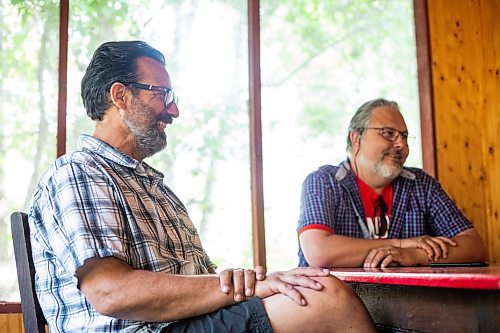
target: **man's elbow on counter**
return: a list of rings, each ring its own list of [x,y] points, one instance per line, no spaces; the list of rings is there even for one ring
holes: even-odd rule
[[[326,251],[319,249],[318,250],[314,250],[304,251],[304,256],[308,263],[310,267],[316,267],[323,268],[334,267],[339,266],[336,262],[335,258],[332,258],[331,253],[330,255],[326,255]]]
[[[469,249],[470,261],[488,261],[488,252],[486,244],[483,239],[481,235],[473,228],[463,232],[462,237],[471,237],[473,242],[466,243]]]

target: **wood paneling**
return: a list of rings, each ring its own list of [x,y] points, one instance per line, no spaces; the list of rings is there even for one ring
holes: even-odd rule
[[[428,2],[428,7],[432,65],[432,74],[434,93],[437,176],[443,186],[474,225],[488,244],[490,263],[500,263],[500,193],[498,189],[500,182],[500,22],[500,0],[433,0]]]
[[[0,332],[17,333],[22,333],[25,331],[23,330],[22,315],[19,313],[0,313]]]

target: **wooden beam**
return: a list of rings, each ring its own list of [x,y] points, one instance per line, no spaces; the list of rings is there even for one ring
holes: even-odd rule
[[[422,143],[422,149],[423,169],[432,176],[436,178],[437,174],[434,113],[432,75],[430,42],[429,35],[428,15],[427,0],[414,0],[414,14],[415,24],[416,46],[418,74],[421,131]]]
[[[67,92],[67,64],[68,42],[68,32],[69,10],[69,0],[60,0],[60,14],[59,37],[59,55],[58,88],[58,104],[57,127],[57,157],[58,157],[66,153],[66,114]]]
[[[260,265],[266,267],[265,231],[264,224],[263,174],[262,157],[262,138],[261,115],[261,87],[260,64],[260,20],[259,9],[260,5],[259,0],[248,0],[248,34],[249,56],[249,105],[250,127],[250,150],[251,172],[251,193],[252,215],[254,265]]]

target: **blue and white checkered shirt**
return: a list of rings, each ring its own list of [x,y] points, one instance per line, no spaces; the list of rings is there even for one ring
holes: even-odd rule
[[[122,260],[136,269],[177,274],[195,274],[214,273],[215,267],[202,247],[198,234],[182,203],[163,182],[163,174],[149,166],[125,155],[111,146],[91,136],[81,135],[77,151],[58,159],[42,177],[37,186],[29,216],[33,254],[36,271],[36,287],[39,300],[51,332],[158,332],[169,323],[149,323],[112,318],[101,315],[92,307],[79,289],[75,273],[87,258],[113,256]]]
[[[424,235],[452,237],[472,227],[471,224],[445,192],[437,181],[421,170],[416,168],[403,168],[400,174],[393,182],[393,197],[391,223],[388,237],[397,239],[415,237]],[[369,234],[366,228],[364,210],[355,175],[351,170],[348,160],[337,166],[325,165],[309,175],[304,181],[302,189],[301,202],[298,232],[311,228],[327,230],[339,235],[360,238],[369,238]],[[299,243],[299,266],[309,266],[304,256]]]

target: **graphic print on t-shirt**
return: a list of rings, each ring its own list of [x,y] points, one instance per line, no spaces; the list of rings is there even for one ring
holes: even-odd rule
[[[375,217],[367,217],[366,220],[367,227],[370,235],[370,239],[388,238],[388,234],[390,223],[390,216],[386,215],[388,216],[385,216],[386,221],[386,225],[385,232],[382,234],[380,233],[384,231],[381,227],[382,222],[380,217],[379,216]]]
[[[380,194],[378,194],[358,177],[357,181],[364,209],[366,225],[371,239],[388,238],[390,226],[390,215],[392,211],[392,196],[393,192],[391,184],[384,188]]]

